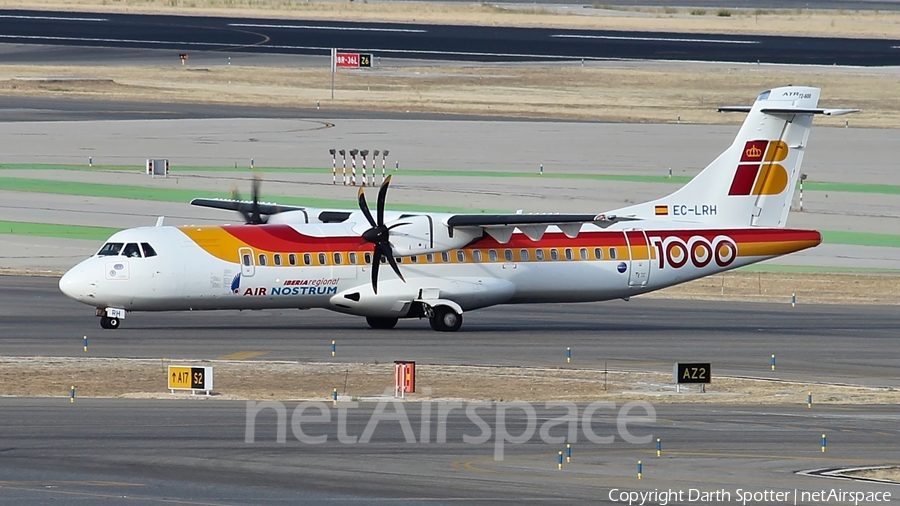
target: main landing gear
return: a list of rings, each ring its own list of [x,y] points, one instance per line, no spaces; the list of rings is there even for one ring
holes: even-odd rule
[[[433,330],[443,332],[454,332],[460,329],[462,322],[462,315],[449,306],[443,305],[434,306],[434,307],[423,304],[418,312],[406,316],[409,317],[427,317]],[[386,317],[374,317],[370,316],[365,318],[369,326],[374,329],[391,329],[395,327],[398,322],[398,318]]]
[[[366,320],[369,326],[374,329],[391,329],[395,327],[398,322],[398,318],[382,317],[366,317]]]
[[[462,324],[462,315],[458,313],[453,309],[445,305],[441,305],[433,308],[429,319],[432,329],[436,331],[447,332],[453,332],[458,331]]]
[[[119,328],[120,322],[119,318],[108,317],[103,315],[100,319],[100,324],[101,328],[106,329],[115,329]]]

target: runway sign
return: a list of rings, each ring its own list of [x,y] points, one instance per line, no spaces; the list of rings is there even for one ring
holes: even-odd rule
[[[360,55],[357,53],[346,53],[338,52],[336,55],[336,68],[360,68]]]
[[[336,59],[336,68],[371,68],[372,64],[372,54],[348,53],[337,52],[335,57]]]
[[[169,390],[197,390],[209,392],[213,389],[213,367],[169,366],[167,372]]]
[[[711,363],[675,363],[673,370],[674,379],[677,384],[709,384],[711,381]]]

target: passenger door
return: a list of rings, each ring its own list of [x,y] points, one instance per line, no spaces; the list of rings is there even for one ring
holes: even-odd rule
[[[255,273],[255,266],[254,253],[251,248],[239,248],[239,256],[242,268],[241,272],[243,277],[252,277]]]

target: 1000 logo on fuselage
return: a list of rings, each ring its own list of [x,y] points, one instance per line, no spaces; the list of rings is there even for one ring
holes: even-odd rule
[[[720,235],[711,240],[701,236],[692,236],[687,241],[675,236],[671,236],[664,238],[651,236],[650,240],[656,250],[659,270],[668,267],[677,269],[685,266],[690,262],[695,268],[703,268],[714,262],[719,267],[727,267],[737,258],[737,246],[734,240],[727,236]]]

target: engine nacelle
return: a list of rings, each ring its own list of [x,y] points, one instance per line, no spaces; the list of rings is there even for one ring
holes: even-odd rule
[[[385,224],[389,227],[399,225],[390,230],[390,241],[395,256],[403,257],[431,253],[436,253],[454,249],[462,248],[481,236],[480,230],[454,230],[453,237],[450,237],[449,228],[436,217],[429,215],[402,214],[394,219],[388,220]],[[354,227],[354,231],[361,234],[368,227],[362,224],[358,224]]]

